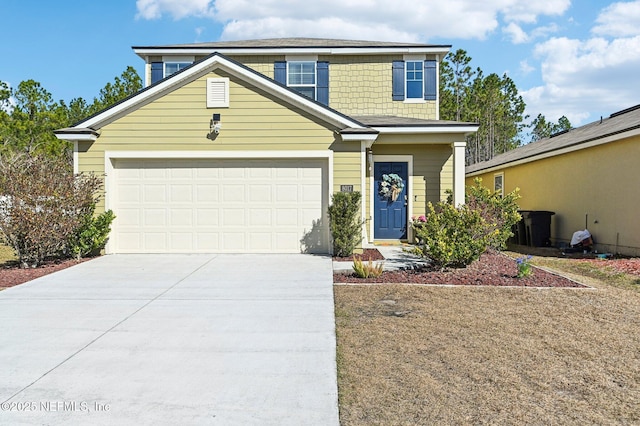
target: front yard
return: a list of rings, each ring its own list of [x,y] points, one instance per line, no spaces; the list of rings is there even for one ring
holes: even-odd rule
[[[335,286],[340,408],[341,425],[491,424],[638,424],[640,420],[640,277],[621,273],[606,267],[607,263],[587,263],[573,260],[535,257],[533,263],[575,274],[573,278],[595,289],[555,289],[440,287],[391,285],[373,286]]]

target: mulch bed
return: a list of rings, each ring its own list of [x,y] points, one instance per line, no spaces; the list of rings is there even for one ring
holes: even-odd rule
[[[16,262],[0,265],[0,289],[15,286],[49,274],[81,263],[90,259],[88,258],[84,258],[80,260],[71,259],[65,260],[52,260],[44,262],[43,264],[36,268],[21,268]]]
[[[373,261],[384,260],[383,255],[376,249],[364,249],[362,254],[354,254],[364,261],[368,261],[370,259]],[[346,257],[333,257],[333,261],[354,261],[354,255]]]
[[[334,283],[401,283],[478,286],[507,286],[530,287],[566,287],[581,288],[585,286],[569,279],[532,266],[532,275],[525,278],[517,278],[517,268],[515,260],[503,254],[496,252],[486,252],[478,260],[465,268],[442,270],[444,271],[426,269],[418,270],[392,271],[385,271],[381,277],[362,279],[357,277],[353,274],[334,274]]]
[[[630,274],[637,276],[640,276],[640,258],[622,258],[620,259],[612,259],[608,260],[594,259],[589,259],[579,260],[580,262],[584,262],[598,265],[599,266],[605,266],[610,267],[618,272]]]

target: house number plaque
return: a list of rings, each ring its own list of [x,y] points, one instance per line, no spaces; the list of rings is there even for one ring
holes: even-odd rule
[[[341,185],[340,187],[340,191],[343,192],[353,192],[353,185]]]

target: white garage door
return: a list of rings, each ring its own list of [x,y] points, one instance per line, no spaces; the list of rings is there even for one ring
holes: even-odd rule
[[[328,252],[327,212],[327,160],[231,160],[227,159],[187,160],[117,159],[114,165],[114,188],[109,188],[112,207],[116,215],[110,242],[110,251],[118,253],[183,253],[226,252],[271,253]]]

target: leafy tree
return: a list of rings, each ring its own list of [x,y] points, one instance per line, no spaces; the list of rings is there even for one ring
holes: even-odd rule
[[[66,155],[69,159],[70,146],[67,142],[59,140],[53,135],[53,130],[69,126],[82,120],[92,114],[96,113],[129,96],[134,94],[142,88],[142,81],[133,67],[129,66],[120,76],[115,78],[113,83],[107,83],[94,100],[92,104],[88,104],[83,98],[73,98],[68,105],[63,101],[57,102],[53,101],[52,95],[37,82],[33,80],[22,81],[15,89],[10,89],[6,83],[0,81],[0,152],[19,152],[42,153],[54,156]]]
[[[455,53],[447,55],[447,60],[442,61],[441,68],[440,91],[441,95],[440,104],[440,113],[443,118],[450,120],[461,121],[465,115],[469,92],[471,82],[478,71],[472,69],[470,65],[471,59],[463,49],[458,49]]]
[[[471,164],[490,159],[497,155],[515,148],[520,145],[519,135],[524,126],[523,121],[524,117],[525,103],[520,95],[514,82],[506,74],[501,77],[496,74],[491,74],[485,77],[479,69],[470,90],[469,113],[465,121],[477,122],[480,126],[478,132],[467,139],[467,163]]]
[[[485,76],[481,68],[471,69],[471,60],[466,51],[460,49],[455,52],[449,53],[441,65],[440,92],[441,96],[440,115],[442,119],[478,123],[480,127],[478,133],[467,139],[467,164],[489,159],[496,155],[507,151],[520,145],[520,133],[523,127],[525,103],[519,94],[515,84],[506,74],[501,77],[496,74]]]
[[[10,90],[10,96],[14,103],[10,108],[10,112],[0,115],[0,140],[2,144],[2,150],[34,152],[44,152],[49,154],[58,155],[64,152],[68,147],[66,142],[58,140],[53,134],[53,130],[67,125],[65,112],[61,105],[53,101],[52,95],[37,82],[33,80],[27,80],[20,83],[17,88]]]
[[[545,116],[539,113],[529,126],[531,129],[531,142],[550,137],[554,134],[562,131],[571,129],[571,124],[566,116],[562,116],[558,121],[558,123],[548,122]]]
[[[124,72],[120,76],[115,78],[113,83],[107,83],[104,88],[100,90],[98,98],[94,98],[92,105],[88,109],[89,115],[95,114],[129,96],[136,93],[142,89],[142,81],[134,67],[128,66]]]

